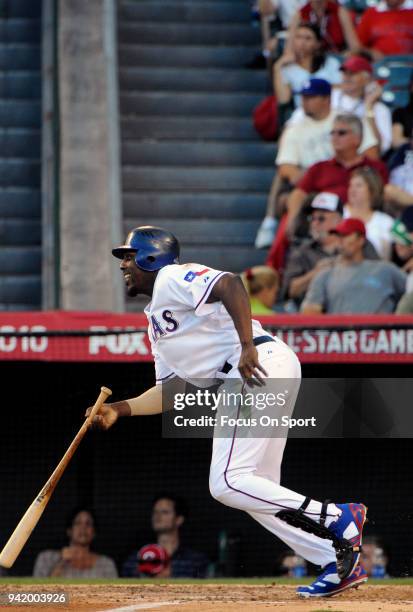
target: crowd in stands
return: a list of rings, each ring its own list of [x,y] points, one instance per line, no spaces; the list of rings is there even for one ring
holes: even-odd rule
[[[120,577],[133,578],[204,578],[219,575],[237,575],[240,551],[235,549],[232,553],[226,547],[223,553],[222,531],[218,543],[219,549],[217,563],[210,563],[206,555],[183,544],[181,531],[188,514],[187,506],[185,500],[169,492],[161,492],[153,499],[150,521],[153,534],[153,541],[149,543],[140,543],[127,558],[119,563],[119,573],[114,560],[108,556],[96,553],[94,549],[94,542],[97,535],[97,525],[95,513],[89,508],[81,506],[73,510],[67,520],[66,527],[67,545],[59,550],[44,550],[37,555],[34,565],[33,576],[38,578],[57,577],[69,579],[76,578],[90,579],[95,578],[111,579]],[[380,578],[388,578],[389,555],[381,539],[377,536],[371,535],[364,538],[361,561],[369,576]],[[315,574],[316,567],[312,567],[292,550],[288,549],[279,556],[278,560],[274,557],[274,574],[297,578]],[[269,284],[274,287],[274,271],[259,265],[254,271],[255,282],[264,287]],[[228,562],[222,563],[222,552]],[[229,563],[229,557],[235,554],[235,558]]]
[[[75,509],[68,518],[66,532],[68,544],[59,550],[45,550],[39,553],[35,561],[33,572],[34,577],[95,578],[139,577],[178,578],[204,578],[207,574],[209,562],[205,555],[182,545],[180,531],[187,515],[187,507],[183,500],[170,493],[160,493],[152,502],[151,525],[155,541],[136,548],[126,559],[122,561],[119,574],[113,558],[96,553],[93,549],[93,543],[97,534],[96,518],[93,511],[83,507]]]
[[[255,248],[267,250],[266,265],[244,271],[243,280],[250,293],[253,313],[262,314],[270,312],[335,313],[413,313],[413,0],[285,0],[259,0],[258,7],[262,20],[273,24],[270,35],[264,36],[263,47],[276,104],[278,125],[274,176],[268,197],[266,214],[256,235]],[[392,67],[404,66],[404,80],[396,85],[410,95],[408,105],[399,108],[387,84],[379,68],[387,62],[390,84]]]

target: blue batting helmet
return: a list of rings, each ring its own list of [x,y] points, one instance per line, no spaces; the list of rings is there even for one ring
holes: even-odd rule
[[[127,252],[136,252],[135,261],[136,265],[143,270],[148,271],[156,271],[167,265],[178,263],[180,250],[178,241],[174,235],[168,231],[156,226],[142,226],[132,230],[128,235],[125,244],[112,250],[112,254],[121,260]]]

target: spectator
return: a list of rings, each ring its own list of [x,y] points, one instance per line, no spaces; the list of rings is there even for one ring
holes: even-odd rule
[[[363,14],[357,28],[357,32],[359,39],[365,50],[369,52],[373,59],[376,61],[381,59],[387,55],[398,54],[409,54],[413,53],[413,5],[411,0],[381,0],[377,6],[368,8]]]
[[[302,98],[302,109],[297,109],[285,128],[280,141],[276,161],[281,178],[287,179],[294,186],[307,168],[319,161],[323,161],[331,158],[334,152],[330,136],[335,117],[340,113],[331,105],[331,86],[326,80],[313,78],[305,83],[301,92]],[[378,141],[367,121],[363,121],[363,139],[359,149],[360,153],[369,157],[378,158]],[[291,166],[295,167],[291,174]]]
[[[411,135],[413,131],[413,71],[410,86],[410,98],[407,106],[394,109],[392,116],[392,145],[393,149],[397,149],[401,146],[410,142]]]
[[[401,209],[413,205],[413,131],[410,142],[403,145],[392,155],[388,162],[390,173],[389,183],[385,188],[385,199],[389,204],[397,209]]]
[[[413,206],[412,206],[405,209],[399,219],[395,221],[391,231],[394,243],[394,248],[396,263],[399,263],[402,268],[408,275],[406,286],[406,292],[413,292]]]
[[[405,289],[406,281],[406,275],[391,262],[365,260],[363,253],[363,249],[366,238],[366,231],[364,223],[358,219],[345,219],[331,232],[337,234],[339,254],[337,261],[327,270],[321,272],[312,280],[300,310],[305,314],[331,313],[366,314],[392,313]]]
[[[332,93],[332,107],[338,112],[348,112],[354,114],[368,122],[379,142],[382,155],[390,149],[392,142],[392,122],[391,111],[384,103],[379,101],[382,94],[382,87],[372,79],[373,69],[371,62],[361,56],[353,56],[346,59],[340,68],[343,73],[343,81],[340,87],[335,88]]]
[[[259,0],[252,6],[252,14],[255,16],[259,15],[261,29],[262,43],[262,52],[255,55],[253,60],[245,65],[247,68],[269,68],[271,63],[268,58],[277,57],[281,53],[280,49],[283,45],[282,41],[286,36],[286,31],[294,14],[305,2],[305,0]]]
[[[333,84],[341,83],[342,78],[339,61],[333,57],[326,57],[321,48],[322,38],[318,26],[308,23],[300,23],[297,27],[294,34],[291,49],[285,52],[274,65],[273,69],[274,91],[279,104],[287,104],[293,100],[295,107],[301,106],[301,91],[310,77],[322,78]]]
[[[367,536],[363,538],[363,544],[360,559],[361,564],[367,573],[369,577],[376,578],[387,578],[389,577],[387,569],[389,559],[381,539],[375,536]]]
[[[33,574],[34,577],[96,578],[116,578],[118,574],[114,561],[109,557],[92,552],[91,546],[96,534],[96,520],[93,512],[85,508],[77,508],[70,516],[67,522],[67,535],[69,539],[69,545],[59,550],[46,550],[39,553],[35,562]]]
[[[342,220],[343,205],[337,194],[327,193],[320,193],[314,197],[311,203],[309,238],[292,247],[287,257],[287,261],[283,279],[282,295],[286,299],[290,298],[295,301],[295,306],[299,307],[312,280],[320,271],[332,265],[333,259],[337,253],[337,237],[329,232]],[[377,259],[377,254],[369,241],[366,241],[364,248],[364,256],[369,259]]]
[[[396,264],[397,262],[407,274],[406,292],[398,304],[396,311],[397,314],[411,314],[413,311],[413,206],[404,209],[400,219],[395,222],[392,230],[392,234],[394,241],[394,245]]]
[[[380,258],[389,260],[391,255],[391,247],[392,239],[391,232],[394,222],[394,218],[380,210],[383,204],[383,183],[381,177],[374,169],[367,167],[361,167],[353,171],[350,181],[348,191],[348,200],[344,210],[344,218],[350,217],[359,219],[363,221],[366,227],[366,234],[368,239],[373,245]]]
[[[293,38],[297,27],[300,22],[305,22],[317,25],[320,30],[325,50],[334,53],[341,52],[347,49],[354,53],[358,52],[360,45],[349,11],[335,2],[330,0],[310,0],[298,11],[292,19],[289,31],[289,39]],[[289,51],[289,41],[287,47]]]
[[[285,128],[280,141],[276,161],[277,171],[275,175],[268,199],[266,216],[258,232],[255,244],[256,248],[265,248],[271,245],[277,224],[275,217],[277,211],[277,198],[279,185],[286,180],[293,188],[307,169],[314,163],[331,158],[334,153],[331,141],[330,134],[337,111],[331,110],[331,85],[323,79],[310,79],[301,92],[302,96],[302,110],[297,110]],[[378,156],[377,140],[367,122],[363,122],[363,139],[359,152],[366,156],[374,158]]]
[[[294,15],[299,8],[304,5],[306,0],[259,0],[259,12],[261,16],[266,16],[277,15],[284,29],[288,28]]]
[[[187,512],[184,501],[171,494],[161,494],[154,499],[152,511],[152,528],[156,535],[157,544],[165,550],[170,560],[170,564],[166,565],[162,575],[166,577],[202,578],[206,576],[208,562],[206,556],[181,545],[180,530],[187,516]],[[143,561],[139,556],[139,550],[129,556],[123,565],[121,574],[125,577],[140,577],[139,564]]]
[[[292,549],[283,554],[280,560],[279,567],[279,574],[286,577],[301,578],[308,575],[308,568],[306,560],[302,557],[296,554]]]
[[[250,299],[251,311],[252,315],[270,314],[274,314],[273,307],[277,297],[279,286],[279,277],[277,273],[273,268],[266,266],[255,266],[246,270],[241,277]]]
[[[287,202],[290,230],[293,225],[296,217],[301,208],[307,194],[312,192],[317,193],[324,191],[335,193],[340,197],[342,201],[347,202],[348,196],[347,191],[352,171],[359,167],[368,166],[377,170],[385,183],[387,183],[388,173],[385,164],[379,160],[370,159],[358,152],[362,140],[363,126],[361,121],[357,116],[349,114],[340,114],[335,117],[331,134],[334,157],[330,160],[318,162],[310,167],[299,181],[289,197]]]

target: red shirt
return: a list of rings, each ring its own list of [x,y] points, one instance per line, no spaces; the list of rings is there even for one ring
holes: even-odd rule
[[[297,184],[298,188],[308,193],[314,192],[318,193],[323,191],[335,193],[341,198],[344,203],[347,201],[347,192],[351,174],[354,169],[364,166],[368,166],[375,169],[380,175],[385,185],[388,181],[388,171],[386,165],[381,161],[364,157],[360,162],[350,167],[343,166],[339,161],[334,158],[326,161],[319,162],[311,166]]]
[[[413,53],[413,9],[395,10],[391,10],[380,12],[373,7],[366,10],[363,14],[357,29],[358,36],[361,42],[365,47],[372,48],[381,51],[384,55],[399,54],[409,54]]]
[[[317,24],[324,39],[326,48],[331,51],[338,51],[342,50],[347,46],[339,17],[339,6],[336,2],[329,0],[323,17],[319,20],[316,14],[312,8],[310,1],[300,9],[301,21]]]

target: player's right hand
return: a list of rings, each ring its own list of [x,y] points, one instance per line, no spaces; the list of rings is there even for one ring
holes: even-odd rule
[[[251,342],[251,345],[242,347],[238,368],[243,380],[250,386],[265,386],[265,382],[264,377],[268,376],[267,372],[260,363],[258,357],[258,353],[256,348]]]
[[[110,428],[117,420],[119,415],[117,411],[109,404],[103,404],[99,411],[99,413],[94,417],[92,425],[99,429],[106,430]],[[87,417],[91,414],[92,407],[90,407],[86,410],[85,417]]]

